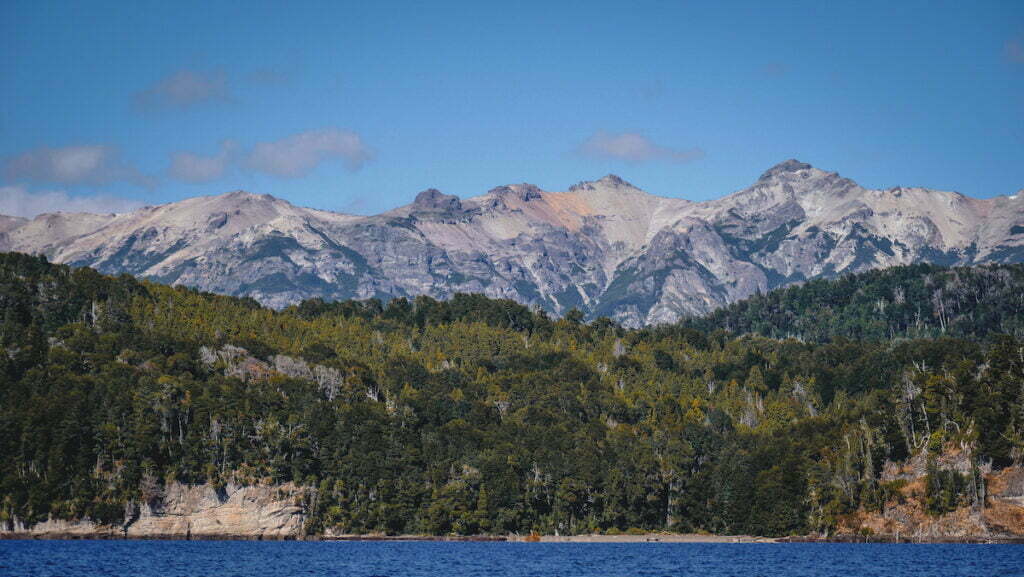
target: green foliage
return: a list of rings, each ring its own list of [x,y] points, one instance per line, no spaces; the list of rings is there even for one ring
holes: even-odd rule
[[[444,303],[424,297],[389,301],[305,302],[282,311],[265,310],[254,302],[48,264],[43,258],[0,253],[0,475],[0,523],[86,517],[112,524],[123,523],[127,504],[158,501],[166,483],[298,483],[312,488],[306,531],[460,534],[485,533],[699,531],[780,535],[826,529],[858,507],[878,507],[899,491],[879,482],[882,465],[944,442],[972,443],[977,457],[999,467],[1021,458],[1024,434],[1024,345],[1012,336],[991,337],[984,343],[948,338],[891,341],[833,339],[821,345],[676,326],[627,331],[604,318],[587,324],[579,317],[555,320],[510,301],[461,294]],[[929,506],[938,513],[963,503],[973,484],[937,471],[929,480]],[[1003,316],[999,326],[1018,326],[1020,316]]]
[[[926,486],[925,509],[929,514],[937,516],[952,511],[958,507],[969,481],[967,477],[955,470],[939,469],[933,461],[929,461],[925,481]]]
[[[831,279],[819,279],[749,298],[716,311],[705,317],[687,320],[684,324],[706,331],[721,329],[737,334],[753,333],[774,338],[797,338],[808,341],[823,342],[839,338],[879,340],[949,336],[981,340],[995,333],[1012,334],[1019,338],[1024,337],[1024,264],[992,265],[946,269],[928,263],[883,269]]]

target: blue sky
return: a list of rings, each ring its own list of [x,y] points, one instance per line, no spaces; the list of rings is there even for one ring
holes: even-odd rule
[[[30,214],[44,210],[115,210],[238,189],[272,194],[302,205],[360,213],[374,213],[406,203],[427,186],[467,197],[501,184],[528,181],[552,191],[613,172],[653,193],[699,200],[713,198],[747,186],[774,163],[794,157],[874,187],[919,185],[983,197],[1013,193],[1024,187],[1024,2],[509,2],[325,3],[186,2],[7,2],[0,6],[0,212]]]

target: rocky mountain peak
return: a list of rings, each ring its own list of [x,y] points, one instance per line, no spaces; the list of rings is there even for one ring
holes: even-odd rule
[[[500,197],[513,196],[524,202],[542,198],[542,191],[538,186],[527,183],[520,184],[506,185],[497,187],[490,190],[488,194]]]
[[[207,206],[210,210],[241,211],[264,208],[271,209],[276,206],[289,206],[290,202],[267,194],[259,194],[241,190],[237,190],[226,193],[202,198],[202,204]],[[159,205],[153,208],[158,210],[167,205]]]
[[[769,180],[784,176],[791,175],[800,171],[813,169],[812,165],[800,161],[796,159],[789,159],[775,165],[762,174],[759,180],[762,181]]]
[[[258,194],[239,189],[220,195],[220,198],[247,201],[270,201],[277,200],[276,197],[269,194]]]
[[[179,202],[146,207],[136,212],[165,215],[169,213],[180,214],[189,214],[198,218],[217,212],[223,212],[231,214],[264,214],[275,213],[287,207],[293,206],[287,201],[268,194],[258,194],[242,190],[236,190],[224,194],[190,198]]]
[[[758,191],[773,190],[787,198],[802,198],[809,195],[817,197],[821,196],[834,197],[843,196],[850,192],[858,189],[857,183],[841,176],[836,172],[827,172],[795,159],[789,159],[772,167],[762,174],[756,183],[747,191]]]
[[[413,203],[413,208],[420,211],[441,212],[447,212],[458,211],[462,209],[462,205],[458,196],[445,194],[434,188],[429,188],[417,194]]]
[[[1024,261],[1024,192],[1014,197],[964,200],[954,193],[915,188],[868,190],[847,179],[792,159],[770,168],[754,185],[718,199],[695,203],[649,195],[614,175],[573,185],[571,194],[548,193],[531,184],[509,184],[464,201],[435,189],[420,191],[413,202],[380,215],[345,215],[300,207],[270,196],[240,191],[188,199],[117,215],[64,214],[27,220],[0,217],[0,250],[47,254],[53,261],[92,266],[111,273],[127,272],[211,291],[250,296],[276,308],[314,297],[333,299],[428,295],[444,299],[456,292],[475,292],[517,300],[558,314],[576,306],[593,317],[607,315],[632,326],[673,321],[778,286],[825,276],[922,261],[947,263],[1014,262]]]
[[[608,174],[601,178],[598,182],[609,184],[616,187],[625,186],[632,187],[634,186],[620,177],[614,174]]]
[[[626,188],[638,190],[634,185],[614,174],[609,174],[595,181],[582,181],[568,188],[570,192],[575,192],[592,191],[598,188],[613,189]]]

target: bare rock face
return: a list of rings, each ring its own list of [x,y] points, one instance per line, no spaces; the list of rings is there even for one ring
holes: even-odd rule
[[[47,214],[29,220],[0,217],[0,249],[46,254],[51,260],[234,295],[248,295],[271,307],[283,307],[311,297],[330,299],[430,296],[444,299],[459,291],[512,299],[561,315],[575,306],[592,318],[605,315],[631,326],[671,322],[685,315],[701,314],[759,291],[810,279],[916,262],[950,265],[1024,261],[1024,194],[982,199],[920,188],[864,189],[851,180],[790,159],[767,170],[751,187],[712,201],[698,203],[649,195],[615,175],[577,184],[562,192],[548,192],[528,183],[502,186],[466,200],[431,188],[418,194],[412,204],[375,216],[353,216],[297,207],[274,197],[238,191],[214,197],[200,197],[117,215]]]
[[[124,534],[130,538],[188,537],[195,538],[237,538],[274,539],[295,538],[301,534],[304,520],[303,490],[291,484],[276,486],[238,486],[229,484],[219,491],[209,485],[189,486],[173,482],[166,488],[162,499],[153,503],[146,503],[141,506],[138,519],[128,525]]]
[[[118,528],[99,525],[89,520],[70,521],[51,518],[44,522],[28,527],[18,521],[14,523],[9,532],[18,535],[30,535],[34,537],[65,538],[87,538],[99,536],[108,537],[114,537],[118,535]]]
[[[898,537],[909,540],[1019,539],[1024,533],[1024,470],[1012,465],[994,473],[987,465],[978,466],[977,473],[984,477],[984,488],[968,494],[971,501],[940,515],[933,515],[926,511],[924,501],[926,491],[925,462],[930,457],[920,454],[904,463],[886,463],[882,482],[900,481],[897,493],[882,506],[880,511],[859,511],[841,518],[838,529],[840,535],[859,535],[868,534],[886,538]],[[948,451],[932,457],[938,470],[954,471],[970,479],[975,470],[969,451]]]
[[[454,195],[447,195],[442,193],[436,189],[431,188],[420,192],[416,197],[413,204],[413,208],[419,211],[438,212],[447,213],[462,211],[462,206],[458,197]]]
[[[218,489],[210,485],[184,485],[176,482],[168,485],[141,505],[126,504],[127,517],[123,526],[100,525],[88,519],[72,521],[52,519],[29,527],[16,520],[1,531],[11,535],[51,538],[126,538],[173,539],[292,539],[302,537],[305,518],[304,501],[308,490],[291,484],[242,486],[231,484]]]

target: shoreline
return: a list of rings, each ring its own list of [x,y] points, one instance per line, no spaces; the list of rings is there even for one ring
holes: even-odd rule
[[[740,535],[670,534],[659,533],[632,535],[541,535],[533,538],[528,535],[474,535],[468,536],[446,535],[275,535],[271,536],[255,535],[207,534],[198,535],[182,534],[151,535],[127,537],[118,532],[78,533],[48,533],[0,532],[0,540],[87,540],[162,541],[267,541],[362,542],[495,542],[518,543],[676,543],[711,544],[722,543],[745,544],[757,543],[764,544],[806,543],[891,544],[1024,544],[1024,536],[991,536],[939,537],[918,538],[892,535],[877,535],[866,537],[858,535],[764,537],[758,536]]]

